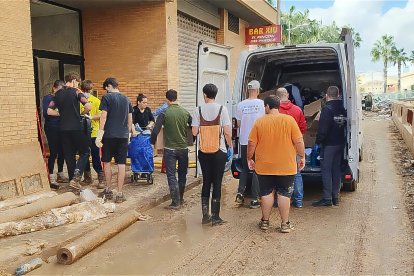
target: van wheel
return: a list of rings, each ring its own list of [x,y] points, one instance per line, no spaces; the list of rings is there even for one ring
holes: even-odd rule
[[[347,183],[343,183],[343,190],[352,192],[356,191],[357,187],[357,183],[354,179],[352,182]]]

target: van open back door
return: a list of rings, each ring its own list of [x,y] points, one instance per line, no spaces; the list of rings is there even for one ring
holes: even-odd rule
[[[351,30],[347,28],[342,29],[341,37],[344,42],[345,49],[346,55],[346,68],[347,72],[346,87],[346,92],[347,100],[346,98],[348,125],[348,160],[349,166],[352,172],[353,179],[358,183],[359,177],[359,145],[358,141],[359,131],[359,125],[357,97],[356,82],[355,70],[354,61],[354,47]]]
[[[231,113],[231,103],[230,104],[231,95],[229,83],[229,56],[231,47],[200,41],[198,49],[198,66],[197,89],[197,99],[196,103],[197,107],[204,103],[204,99],[202,89],[204,85],[210,83],[215,84],[218,88],[218,93],[216,99],[217,103],[221,104],[227,107],[229,113]],[[201,174],[199,163],[197,162],[197,176]],[[196,157],[197,155],[198,141],[197,140],[196,149]],[[231,114],[229,115],[231,119]]]

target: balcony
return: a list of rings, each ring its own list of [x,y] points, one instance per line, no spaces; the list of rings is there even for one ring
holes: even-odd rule
[[[253,26],[259,26],[263,25],[276,24],[278,15],[276,9],[270,5],[267,1],[263,0],[234,0],[230,1],[216,0],[205,0],[220,8],[224,8],[234,15],[248,22]]]

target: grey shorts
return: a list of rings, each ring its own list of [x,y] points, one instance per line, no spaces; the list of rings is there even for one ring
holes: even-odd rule
[[[266,196],[274,192],[282,196],[289,197],[289,199],[292,195],[294,187],[294,176],[296,175],[279,176],[273,175],[261,175],[257,174],[258,178],[260,190],[260,196]]]

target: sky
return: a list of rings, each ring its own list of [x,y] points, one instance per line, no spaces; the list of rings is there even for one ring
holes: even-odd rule
[[[414,29],[414,0],[321,0],[317,1],[307,0],[281,0],[281,6],[282,12],[287,12],[293,4],[297,10],[309,9],[311,19],[322,20],[323,24],[329,24],[335,21],[339,26],[348,25],[352,26],[360,34],[363,41],[360,48],[356,49],[355,56],[356,69],[357,73],[370,72],[381,72],[383,67],[382,60],[374,63],[371,60],[370,52],[376,40],[380,39],[382,35],[388,34],[394,36],[397,48],[404,48],[408,55],[414,48],[414,35],[412,30]],[[396,74],[396,68],[392,66],[389,70],[390,74]]]

